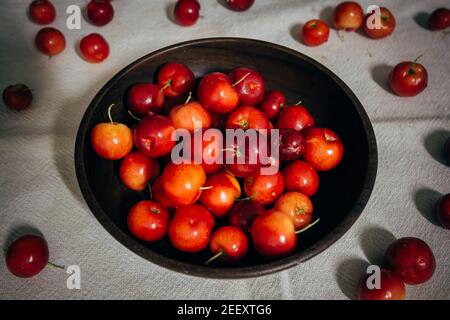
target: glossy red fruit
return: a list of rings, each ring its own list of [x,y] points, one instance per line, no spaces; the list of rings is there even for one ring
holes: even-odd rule
[[[391,72],[389,80],[392,91],[399,96],[406,97],[416,96],[421,92],[427,87],[428,79],[428,75],[427,71],[424,66],[416,62],[407,61],[397,64]]]
[[[65,38],[63,34],[58,30],[54,28],[47,27],[40,30],[37,34],[35,38],[35,44],[38,50],[44,54],[50,56],[50,57],[58,54],[64,51],[66,43],[65,42]]]
[[[248,250],[248,241],[247,237],[243,231],[238,228],[231,226],[226,226],[220,228],[215,231],[211,237],[210,246],[211,253],[214,255],[220,255],[220,260],[232,263],[240,260],[247,254]]]
[[[251,133],[253,131],[256,135],[258,142],[256,143],[251,143],[250,139],[244,139],[242,145],[237,138],[229,144],[229,141],[226,141],[226,150],[224,155],[224,159],[226,163],[226,167],[231,173],[237,177],[246,177],[256,172],[261,168],[261,152],[264,149],[269,150],[268,139],[264,143],[263,135],[250,128],[246,133]],[[268,150],[266,154],[270,154]]]
[[[317,19],[313,19],[305,23],[302,30],[302,37],[303,43],[309,46],[317,46],[322,44],[328,41],[329,35],[329,27],[327,23],[321,20]]]
[[[51,2],[47,0],[35,0],[30,4],[29,9],[29,16],[33,22],[39,24],[44,25],[52,23],[55,19],[56,15],[56,11],[55,8]]]
[[[191,138],[191,154],[193,163],[201,164],[207,175],[213,174],[219,172],[223,165],[223,157],[221,159],[221,154],[223,155],[223,137],[221,131],[217,129],[211,129],[207,131],[211,134],[207,138],[203,133],[201,147],[196,147],[194,137]]]
[[[159,112],[162,110],[165,100],[165,96],[160,86],[156,84],[146,83],[142,83],[133,85],[128,93],[128,102],[130,110],[134,115],[143,117],[147,115],[151,115]]]
[[[129,154],[122,160],[119,171],[119,175],[122,182],[126,187],[132,190],[138,191],[142,191],[147,188],[149,181],[159,175],[160,169],[160,165],[156,159],[146,157],[138,152],[134,152]]]
[[[279,113],[284,105],[286,101],[284,94],[281,91],[275,90],[271,91],[269,91],[265,93],[263,100],[260,105],[259,108],[265,113],[269,120],[271,120],[275,118]]]
[[[239,67],[232,70],[229,74],[231,80],[239,94],[240,100],[240,105],[254,106],[258,105],[263,100],[265,91],[265,83],[263,77],[256,71],[250,68],[244,67]]]
[[[281,129],[293,129],[299,131],[303,130],[307,128],[312,127],[316,124],[312,116],[304,106],[287,106],[282,109],[280,113],[276,124],[276,128]]]
[[[285,167],[283,171],[283,175],[285,180],[285,186],[286,190],[291,191],[297,191],[304,194],[309,197],[310,197],[316,194],[319,186],[319,177],[316,170],[308,163],[301,160],[296,160]]]
[[[172,121],[175,128],[178,129],[187,129],[190,133],[194,133],[194,129],[206,129],[211,127],[211,118],[210,114],[200,103],[196,102],[189,102],[189,103],[176,106],[170,110],[169,117]],[[200,126],[196,128],[196,122]]]
[[[446,8],[437,8],[430,16],[428,22],[429,29],[434,31],[439,30],[443,30],[449,27],[450,25],[450,10]]]
[[[239,103],[239,93],[233,85],[229,77],[222,73],[216,72],[206,75],[201,81],[198,90],[198,97],[201,104],[209,111],[213,113],[224,114],[229,113],[237,107]]]
[[[333,23],[336,29],[338,30],[355,31],[360,28],[363,22],[364,14],[362,8],[358,3],[351,1],[347,1],[339,4],[335,9],[333,16]]]
[[[272,209],[267,211],[261,215],[256,217],[251,228],[251,234],[255,250],[261,255],[269,257],[280,257],[285,256],[293,252],[297,245],[297,238],[294,225],[292,221],[288,216],[277,210]]]
[[[111,3],[111,1],[107,0],[91,0],[87,6],[87,17],[91,23],[97,26],[103,26],[109,23],[113,19],[114,15],[114,9]]]
[[[110,50],[108,42],[99,34],[95,33],[92,33],[82,39],[80,43],[80,51],[83,58],[87,61],[91,63],[99,63],[105,60],[109,56]]]
[[[175,6],[174,13],[175,18],[178,23],[183,26],[191,26],[195,24],[199,18],[199,14],[201,7],[197,0],[178,0]]]
[[[247,10],[253,5],[254,1],[255,0],[226,0],[226,2],[229,8],[235,11],[243,11]]]
[[[156,178],[151,187],[151,191],[152,199],[153,200],[159,203],[169,210],[173,209],[176,207],[175,206],[171,201],[164,193],[162,189],[161,180],[161,176],[160,176]]]
[[[192,204],[200,197],[202,191],[201,188],[205,185],[206,179],[206,175],[201,165],[197,164],[179,164],[169,163],[163,171],[161,183],[163,192],[175,206],[184,206]]]
[[[265,211],[265,207],[259,203],[251,200],[245,200],[237,202],[230,212],[229,216],[229,220],[230,224],[241,229],[246,232],[250,231],[250,227],[256,217],[264,213]]]
[[[206,188],[202,193],[199,199],[200,203],[206,207],[215,217],[219,218],[224,216],[230,211],[234,204],[236,199],[240,198],[241,194],[241,188],[238,181],[232,174],[225,172],[221,172],[216,174],[215,174],[208,177],[205,184]]]
[[[202,206],[197,204],[191,204],[193,205],[184,206],[177,209],[172,220],[171,221],[169,227],[169,237],[172,244],[178,250],[186,252],[198,252],[206,248],[208,245],[212,229],[215,223],[214,218],[208,210]]]
[[[367,282],[368,278],[372,275],[364,275],[359,282],[358,287],[358,300],[403,300],[405,296],[405,286],[403,282],[400,277],[393,272],[385,269],[381,269],[380,278],[380,289],[374,288],[369,289]]]
[[[447,229],[450,229],[450,194],[445,194],[440,200],[438,204],[437,209],[438,218],[442,226]]]
[[[11,85],[5,88],[3,92],[3,100],[5,105],[10,108],[16,110],[23,110],[27,108],[31,105],[33,98],[32,92],[26,85],[22,84],[17,84],[15,85]]]
[[[433,253],[429,246],[421,239],[409,237],[398,239],[389,246],[386,252],[385,260],[387,268],[395,272],[407,284],[413,285],[423,283],[429,280],[432,276],[436,268],[435,259]]]
[[[128,227],[132,234],[143,241],[156,241],[161,239],[166,235],[168,227],[170,216],[166,208],[157,202],[145,200],[134,205],[130,210],[127,221]]]
[[[305,195],[299,192],[290,191],[283,194],[278,198],[274,206],[274,208],[287,215],[291,218],[295,226],[296,230],[302,229],[311,224],[313,217],[313,205],[310,199]]]
[[[15,240],[9,247],[6,254],[6,265],[11,273],[18,277],[27,278],[32,277],[40,273],[45,268],[48,263],[49,257],[49,252],[46,240],[39,236],[31,235],[25,235]]]
[[[391,12],[385,7],[380,7],[380,20],[381,26],[372,26],[376,21],[374,15],[376,13],[370,13],[366,15],[363,26],[365,33],[370,37],[374,39],[381,39],[386,37],[392,34],[396,26],[396,22],[395,18]]]
[[[106,123],[101,123],[95,126],[91,133],[91,144],[94,150],[99,156],[109,160],[117,160],[122,158],[129,154],[133,146],[133,135],[131,129],[124,124],[112,122]]]
[[[284,180],[283,176],[279,171],[275,174],[271,175],[263,175],[258,172],[254,174],[245,178],[244,181],[244,188],[245,192],[252,200],[262,204],[263,205],[267,205],[271,204],[283,193],[284,189]]]
[[[195,84],[195,78],[194,74],[189,67],[181,63],[172,62],[164,65],[161,69],[158,74],[158,84],[163,88],[164,92],[167,97],[177,97],[192,91]]]
[[[342,160],[344,153],[344,147],[338,135],[330,129],[320,128],[310,128],[305,134],[305,148],[303,156],[304,160],[310,164],[318,171],[327,171],[335,168]]]
[[[163,116],[157,115],[152,115],[146,117],[139,122],[134,132],[134,142],[136,146],[143,155],[153,158],[157,158],[169,154],[176,143],[176,141],[172,141],[171,137],[175,129],[171,120]]]
[[[241,129],[245,130],[250,129],[261,130],[259,129],[268,130],[270,127],[269,121],[267,117],[263,112],[256,108],[251,106],[243,106],[238,108],[231,112],[227,119],[226,124],[226,129]]]
[[[281,161],[290,161],[298,159],[303,155],[305,148],[305,140],[303,136],[300,132],[293,129],[279,129],[279,156]]]

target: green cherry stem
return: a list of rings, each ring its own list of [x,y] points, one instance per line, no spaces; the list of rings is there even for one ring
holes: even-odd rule
[[[231,86],[235,87],[236,86],[246,79],[251,73],[249,72],[243,76],[243,77]]]
[[[142,120],[141,119],[133,114],[130,109],[129,111],[128,109],[128,114],[134,119],[138,121]]]
[[[50,266],[54,268],[65,270],[65,267],[60,265],[55,264],[51,262],[46,263]]]
[[[185,104],[189,103],[192,99],[192,92],[189,92],[189,95],[187,99],[184,104]]]
[[[115,105],[116,104],[111,104],[108,109],[107,114],[108,112],[108,117],[112,125],[113,123],[114,125],[113,119],[112,121],[111,110]]]
[[[317,220],[305,227],[304,228],[297,231],[296,230],[296,234],[299,234],[304,232],[312,227],[320,221],[320,218],[317,219]]]
[[[213,261],[224,255],[225,255],[224,251],[221,250],[204,263],[204,265],[207,265]]]

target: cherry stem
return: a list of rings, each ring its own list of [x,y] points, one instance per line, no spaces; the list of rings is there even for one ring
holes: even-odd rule
[[[129,111],[128,109],[128,114],[134,119],[138,121],[142,120],[141,119],[133,114],[130,109]]]
[[[251,73],[249,72],[243,76],[243,77],[231,86],[235,87],[236,86],[247,78]]]
[[[192,92],[189,92],[189,95],[187,99],[184,104],[186,104],[190,102],[192,98]]]
[[[224,255],[226,254],[222,251],[220,251],[217,253],[204,263],[204,265],[208,265],[210,263],[223,255]]]
[[[415,70],[414,70],[418,60],[424,55],[422,54],[418,56],[413,62],[413,63],[410,68],[409,72],[410,74],[414,74],[415,72]]]
[[[200,187],[199,190],[208,190],[213,188],[213,186],[209,186],[205,187]]]
[[[298,102],[293,105],[298,106],[302,104],[303,102],[303,100],[299,100]]]
[[[147,184],[149,192],[149,196],[150,200],[153,200],[153,196],[152,187],[150,183]]]
[[[245,197],[247,198],[236,199],[234,200],[239,202],[242,201],[247,201],[252,200],[252,197]]]
[[[161,87],[160,91],[162,92],[163,91],[167,88],[171,86],[171,80],[169,81],[162,87]]]
[[[338,37],[340,40],[340,41],[344,42],[344,37],[339,29],[337,32]]]
[[[65,270],[65,267],[60,265],[55,264],[51,262],[46,263],[50,266],[54,268]]]
[[[111,104],[108,109],[108,117],[112,125],[113,123],[114,125],[113,119],[112,121],[111,110],[115,105],[116,104]]]
[[[302,233],[307,230],[314,226],[316,224],[320,221],[320,218],[317,219],[317,220],[305,227],[304,228],[297,231],[296,230],[296,234],[298,234]]]

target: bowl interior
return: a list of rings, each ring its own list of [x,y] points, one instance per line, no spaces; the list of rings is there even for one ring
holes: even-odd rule
[[[295,51],[272,44],[253,40],[227,38],[192,41],[160,50],[135,62],[116,75],[96,96],[89,107],[81,123],[77,139],[75,155],[77,174],[82,192],[93,213],[110,233],[131,250],[151,261],[168,268],[190,274],[211,277],[229,277],[233,278],[262,275],[287,268],[307,259],[325,249],[340,237],[353,223],[360,214],[370,195],[376,174],[377,159],[375,138],[368,118],[359,102],[347,86],[327,69],[315,61]],[[132,125],[136,123],[127,113],[124,97],[131,84],[142,82],[153,82],[158,69],[165,63],[177,60],[188,65],[198,78],[211,71],[226,71],[238,66],[248,66],[257,70],[263,75],[268,89],[279,89],[285,93],[288,102],[293,103],[301,100],[315,118],[317,125],[332,129],[342,138],[345,149],[345,155],[340,165],[330,172],[320,173],[320,186],[318,194],[312,198],[315,218],[320,217],[321,221],[313,228],[299,236],[298,248],[293,255],[274,261],[263,258],[251,250],[244,260],[231,266],[212,265],[207,267],[202,265],[210,256],[209,250],[196,254],[185,254],[174,249],[167,238],[155,243],[147,243],[137,240],[128,230],[126,223],[127,213],[133,204],[149,197],[148,192],[139,193],[129,190],[122,185],[118,176],[119,163],[102,159],[95,154],[90,144],[89,134],[95,125],[108,120],[106,109],[113,103],[117,105],[112,111],[113,120]],[[218,226],[227,222],[218,220]]]

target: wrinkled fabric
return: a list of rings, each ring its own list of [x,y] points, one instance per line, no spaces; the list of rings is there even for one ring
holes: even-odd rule
[[[17,113],[0,106],[0,240],[4,248],[16,235],[35,229],[40,230],[48,240],[52,262],[64,265],[79,265],[81,270],[81,290],[68,290],[66,284],[67,274],[61,270],[48,267],[37,277],[30,279],[15,278],[7,271],[4,262],[0,263],[0,298],[59,299],[67,298],[86,299],[227,299],[341,299],[354,298],[356,282],[369,263],[382,263],[384,251],[393,239],[406,236],[420,237],[430,245],[436,255],[437,267],[434,277],[425,284],[407,288],[407,297],[422,299],[450,299],[450,233],[432,223],[435,200],[442,194],[450,192],[450,168],[444,165],[440,151],[443,142],[450,134],[450,35],[440,32],[430,32],[420,26],[426,13],[449,4],[444,0],[416,1],[378,1],[391,9],[397,20],[397,27],[392,37],[377,41],[369,39],[359,33],[344,33],[342,41],[333,30],[327,44],[314,48],[305,47],[298,40],[299,26],[311,18],[329,18],[336,1],[258,0],[250,11],[239,13],[229,11],[222,5],[224,1],[202,0],[201,18],[195,26],[186,29],[174,24],[168,14],[172,10],[174,1],[118,0],[113,2],[116,14],[113,21],[105,27],[95,27],[82,20],[82,30],[67,30],[65,8],[71,4],[85,5],[85,0],[54,1],[59,16],[52,25],[64,31],[68,45],[63,53],[50,59],[34,50],[34,36],[41,27],[30,22],[26,14],[27,1],[2,0],[0,4],[0,89],[14,83],[25,83],[33,89],[34,105],[29,110]],[[187,40],[218,36],[248,37],[278,43],[306,54],[320,62],[337,74],[354,92],[363,104],[373,124],[379,148],[379,165],[377,181],[368,205],[352,228],[330,248],[308,261],[287,271],[255,279],[239,280],[213,280],[187,276],[164,269],[139,257],[117,242],[97,221],[87,207],[80,193],[74,170],[74,143],[79,123],[88,104],[102,86],[116,73],[139,57],[166,46]],[[403,60],[412,60],[423,53],[420,61],[429,71],[429,87],[415,98],[399,98],[386,91],[387,74],[392,66]],[[94,66],[82,60],[75,49],[79,40],[91,32],[100,32],[110,43],[112,55],[103,63]],[[372,1],[360,1],[366,8]]]

